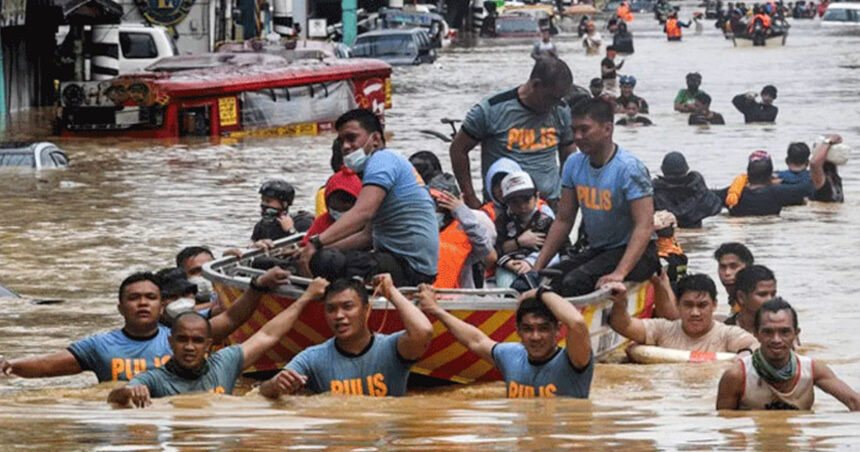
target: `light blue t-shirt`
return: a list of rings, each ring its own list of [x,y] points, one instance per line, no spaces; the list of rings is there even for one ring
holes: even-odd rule
[[[368,158],[362,178],[362,184],[378,186],[387,192],[372,221],[372,235],[374,247],[391,253],[406,260],[413,270],[428,276],[436,275],[438,270],[439,242],[439,233],[435,213],[435,205],[427,189],[417,172],[407,159],[392,151],[384,149],[375,152]]]
[[[307,348],[292,359],[285,367],[308,377],[306,387],[314,393],[330,392],[334,394],[381,396],[405,396],[408,375],[413,363],[402,358],[397,351],[397,340],[406,331],[401,331],[390,335],[382,334],[374,334],[368,348],[359,355],[350,355],[338,348],[334,337],[321,344]]]
[[[593,249],[602,250],[624,246],[629,242],[634,224],[630,205],[632,201],[654,195],[648,168],[637,158],[619,146],[616,153],[608,163],[601,168],[592,167],[587,155],[580,153],[570,155],[565,163],[562,174],[562,187],[573,190],[582,213],[582,222],[589,244]]]
[[[235,384],[243,369],[243,354],[241,345],[233,345],[215,352],[207,359],[208,371],[195,380],[189,380],[181,377],[163,368],[154,369],[138,375],[129,382],[129,386],[148,386],[151,398],[157,398],[180,394],[196,392],[210,392],[224,394],[231,394]]]
[[[593,355],[589,358],[589,363],[585,368],[577,370],[570,361],[565,348],[559,348],[554,356],[544,363],[533,363],[529,361],[527,351],[521,343],[505,342],[496,344],[492,350],[492,355],[496,365],[502,374],[506,384],[508,398],[552,397],[561,396],[581,398],[588,398],[593,375],[594,363]]]
[[[558,149],[574,142],[569,108],[561,102],[547,113],[536,113],[525,106],[518,97],[516,88],[488,97],[477,104],[467,113],[462,125],[462,130],[474,139],[481,142],[481,175],[485,181],[489,167],[500,158],[507,157],[517,162],[523,170],[530,174],[543,199],[558,199],[560,195]]]
[[[158,368],[168,361],[173,354],[168,342],[171,329],[159,323],[156,335],[152,338],[143,340],[130,337],[124,333],[121,329],[97,334],[72,343],[68,349],[77,360],[82,370],[89,370],[94,372],[100,382],[111,381],[129,381],[136,375],[152,369]]]

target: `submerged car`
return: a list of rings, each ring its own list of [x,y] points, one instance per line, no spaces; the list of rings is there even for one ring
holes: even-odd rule
[[[539,37],[541,33],[539,20],[530,15],[524,14],[510,14],[487,19],[482,23],[481,36],[486,37],[509,38],[530,38]]]
[[[68,166],[68,155],[52,143],[48,142],[38,142],[34,143],[18,142],[10,142],[8,143],[0,143],[0,167],[26,167],[39,170],[43,169],[64,168]]]
[[[351,56],[361,58],[376,58],[384,61],[391,65],[414,65],[434,62],[436,58],[436,52],[433,41],[426,30],[418,28],[410,29],[389,29],[377,30],[361,34],[357,38],[351,50]]]
[[[853,27],[852,28],[860,27],[860,3],[833,3],[828,6],[826,11],[821,20],[821,26]]]

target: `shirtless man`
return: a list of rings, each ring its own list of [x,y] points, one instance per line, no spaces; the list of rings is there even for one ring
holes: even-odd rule
[[[852,411],[860,411],[860,395],[838,378],[826,364],[794,353],[794,345],[800,332],[796,311],[782,298],[778,297],[764,303],[755,318],[756,337],[762,346],[756,352],[739,360],[725,372],[720,380],[716,404],[717,410],[810,410],[814,402],[814,385],[835,397]]]

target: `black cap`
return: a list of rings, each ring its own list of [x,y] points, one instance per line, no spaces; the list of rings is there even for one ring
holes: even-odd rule
[[[295,195],[295,191],[292,185],[283,179],[272,179],[263,183],[259,190],[259,194],[272,198],[277,199],[290,205],[292,205]]]
[[[590,82],[590,86],[595,87],[599,86],[603,86],[603,82],[601,78],[593,78]]]
[[[700,81],[701,83],[702,78],[701,74],[700,74],[697,72],[691,72],[686,75],[686,79],[689,80],[696,79]]]
[[[767,85],[765,86],[764,86],[761,92],[762,95],[768,94],[769,95],[775,99],[777,96],[777,90],[775,86],[771,85]]]
[[[681,177],[685,175],[689,172],[689,167],[683,154],[674,150],[665,155],[661,165],[661,170],[665,177]]]

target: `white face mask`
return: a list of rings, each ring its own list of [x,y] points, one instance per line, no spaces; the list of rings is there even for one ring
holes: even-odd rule
[[[180,298],[168,304],[165,308],[165,313],[168,318],[171,322],[179,315],[185,312],[188,312],[193,310],[196,303],[194,299],[188,298]]]
[[[196,276],[188,279],[189,282],[195,284],[197,287],[197,298],[203,299],[210,300],[212,296],[213,292],[213,288],[212,283],[201,276]]]
[[[328,212],[331,218],[335,221],[339,220],[343,214],[345,212],[338,211],[333,209],[329,209]]]
[[[368,157],[365,153],[363,148],[359,148],[344,157],[343,162],[346,167],[358,174],[363,173],[366,163]]]

